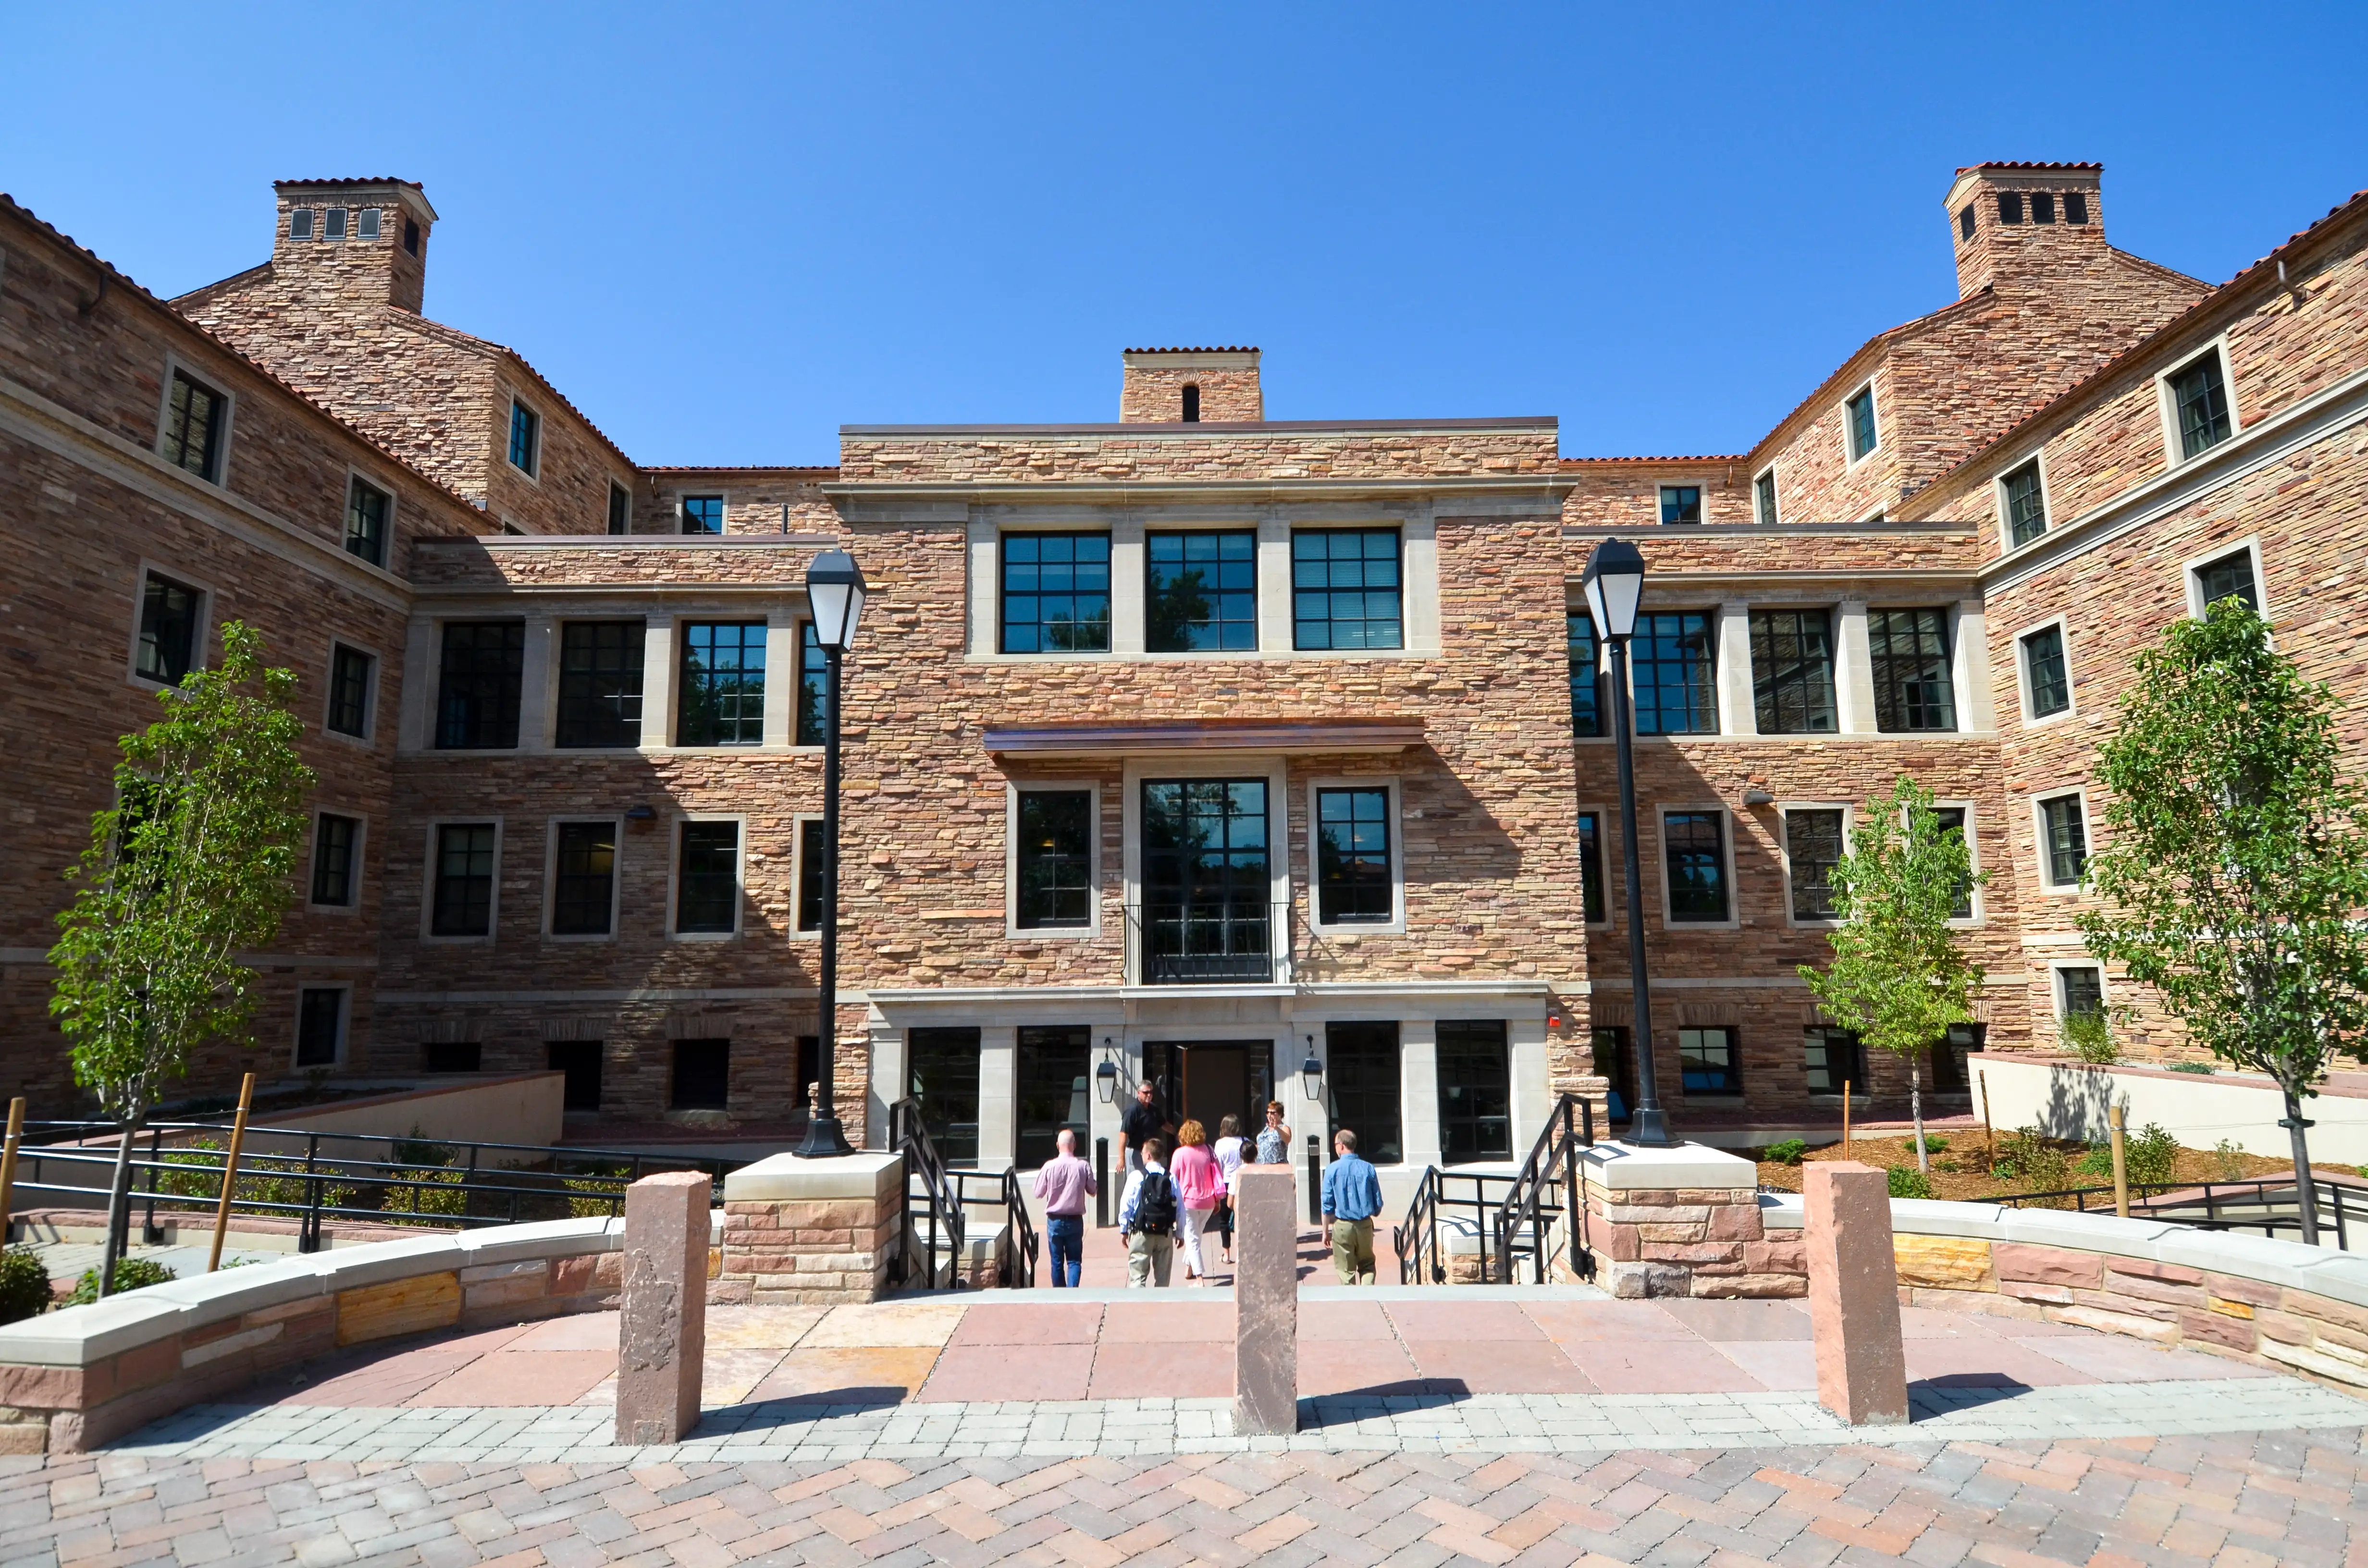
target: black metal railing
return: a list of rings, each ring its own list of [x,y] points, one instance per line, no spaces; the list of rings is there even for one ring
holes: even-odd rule
[[[1289,903],[1148,901],[1127,906],[1128,938],[1141,984],[1275,983],[1290,980],[1292,970],[1292,906]]]
[[[1596,1142],[1592,1104],[1568,1092],[1560,1096],[1494,1217],[1494,1247],[1499,1278],[1512,1281],[1516,1250],[1527,1251],[1535,1284],[1547,1281],[1553,1228],[1557,1220],[1568,1221],[1565,1242],[1571,1271],[1576,1278],[1590,1277],[1594,1266],[1586,1244],[1586,1208],[1580,1155]]]
[[[2302,1231],[2301,1206],[2296,1180],[2291,1176],[2219,1182],[2128,1183],[2132,1217],[2169,1221],[2213,1231],[2257,1232],[2265,1236]],[[2323,1178],[2313,1181],[2321,1245],[2349,1251],[2349,1221],[2355,1217],[2368,1222],[2368,1194]],[[2116,1193],[2109,1185],[2009,1195],[1977,1200],[2012,1208],[2044,1207],[2085,1212],[2113,1211]]]
[[[1479,1278],[1487,1283],[1492,1265],[1489,1224],[1517,1178],[1512,1175],[1447,1170],[1427,1165],[1419,1179],[1405,1221],[1393,1227],[1393,1246],[1398,1256],[1401,1283],[1447,1283],[1452,1254],[1440,1240],[1443,1221],[1451,1230],[1457,1216],[1467,1216],[1470,1233],[1477,1239]]]
[[[1016,1169],[981,1170],[950,1166],[945,1169],[955,1200],[963,1211],[965,1227],[975,1211],[1000,1210],[1004,1220],[994,1259],[996,1284],[1008,1289],[1032,1288],[1042,1244],[1028,1209]]]
[[[931,1141],[916,1100],[907,1096],[889,1108],[889,1147],[903,1157],[905,1181],[905,1201],[894,1277],[898,1284],[907,1289],[951,1290],[961,1288],[965,1239],[964,1212],[957,1184]]]

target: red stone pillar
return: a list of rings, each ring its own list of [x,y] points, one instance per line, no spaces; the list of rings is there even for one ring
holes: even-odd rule
[[[711,1176],[701,1172],[669,1172],[645,1177],[628,1187],[625,1205],[625,1262],[620,1334],[616,1434],[619,1444],[672,1443],[691,1430],[700,1419],[710,1233]]]
[[[1851,1425],[1902,1425],[1909,1419],[1887,1173],[1856,1162],[1816,1162],[1804,1169],[1804,1239],[1820,1403]]]

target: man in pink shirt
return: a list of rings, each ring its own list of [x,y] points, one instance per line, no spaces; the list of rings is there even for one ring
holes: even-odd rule
[[[1063,1128],[1056,1136],[1057,1152],[1053,1160],[1041,1167],[1034,1185],[1034,1195],[1044,1203],[1046,1241],[1051,1254],[1051,1284],[1057,1288],[1078,1288],[1082,1259],[1083,1219],[1087,1199],[1098,1191],[1091,1167],[1076,1151],[1076,1136],[1072,1129]]]

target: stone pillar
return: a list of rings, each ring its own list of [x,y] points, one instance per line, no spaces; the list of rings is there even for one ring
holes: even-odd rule
[[[1760,1221],[1755,1165],[1737,1156],[1694,1143],[1662,1150],[1605,1142],[1581,1156],[1588,1212],[1587,1249],[1595,1261],[1595,1283],[1617,1298],[1677,1297],[1800,1297],[1807,1290],[1797,1240],[1768,1238]]]
[[[859,1151],[843,1157],[806,1159],[789,1153],[776,1154],[734,1172],[726,1177],[723,1254],[717,1294],[718,1301],[792,1303],[837,1303],[876,1301],[884,1291],[888,1267],[901,1235],[905,1184],[902,1156],[881,1151]]]
[[[1293,1434],[1298,1428],[1296,1369],[1298,1192],[1290,1166],[1246,1165],[1238,1174],[1235,1195],[1236,1432],[1247,1437]]]
[[[1804,1166],[1806,1261],[1820,1403],[1851,1425],[1902,1425],[1909,1419],[1887,1173],[1856,1162],[1815,1162]]]
[[[712,1190],[711,1176],[701,1172],[669,1172],[646,1177],[630,1186],[625,1201],[625,1258],[620,1336],[615,1432],[619,1444],[673,1443],[691,1430],[700,1419]]]

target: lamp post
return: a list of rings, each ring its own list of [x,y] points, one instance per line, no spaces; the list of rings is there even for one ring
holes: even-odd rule
[[[818,643],[825,659],[825,809],[821,869],[817,1092],[805,1137],[796,1153],[806,1158],[851,1153],[835,1108],[836,1006],[840,775],[840,717],[843,655],[853,639],[868,589],[858,563],[844,551],[833,550],[819,554],[808,570],[807,593]]]
[[[1657,1096],[1640,873],[1627,660],[1628,643],[1634,631],[1645,565],[1640,551],[1625,540],[1606,539],[1592,551],[1582,577],[1583,591],[1598,629],[1610,649],[1612,720],[1615,736],[1634,1007],[1633,1028],[1639,1080],[1628,1142],[1643,1148],[1674,1147]]]

